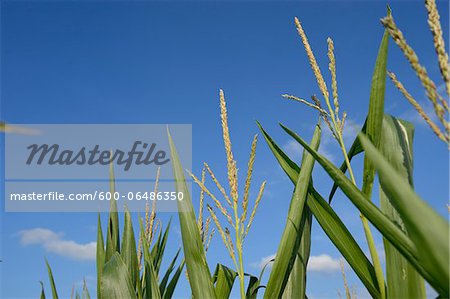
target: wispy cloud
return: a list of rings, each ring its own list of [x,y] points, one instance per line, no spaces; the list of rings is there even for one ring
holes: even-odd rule
[[[340,259],[337,259],[330,256],[326,254],[322,254],[322,255],[315,256],[311,256],[308,263],[307,270],[313,272],[327,273],[331,273],[336,271],[340,271]]]
[[[335,271],[340,271],[340,260],[332,257],[326,254],[315,256],[311,256],[309,260],[307,270],[311,272],[328,273],[337,272]],[[253,267],[261,269],[268,264],[268,268],[271,268],[272,264],[270,261],[275,258],[275,254],[272,254],[261,258],[260,261],[251,264]]]
[[[95,260],[96,256],[96,242],[90,242],[83,245],[71,240],[67,240],[63,239],[64,233],[57,233],[51,230],[43,228],[33,228],[35,229],[23,230],[18,233],[20,237],[20,243],[25,246],[34,245],[38,245],[43,247],[45,251],[53,253],[76,260]]]
[[[269,269],[271,266],[273,264],[269,262],[275,258],[275,254],[272,254],[261,258],[259,262],[252,263],[251,266],[253,266],[255,268],[261,269],[266,265],[268,265]]]

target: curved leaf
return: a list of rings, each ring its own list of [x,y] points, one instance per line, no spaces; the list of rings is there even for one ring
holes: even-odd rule
[[[58,296],[56,287],[54,279],[51,268],[46,258],[45,260],[47,269],[50,282],[52,293],[52,295],[54,299],[58,299]]]
[[[349,161],[351,162],[354,157],[363,152],[363,149],[360,143],[359,138],[355,138],[355,139],[350,149],[347,154]],[[338,186],[335,182],[333,185],[328,198],[330,204],[332,200],[334,195],[337,190]],[[340,168],[341,172],[346,173],[347,169],[347,165],[345,161],[341,164]],[[366,128],[367,118],[361,130],[361,132],[365,133],[366,132]]]
[[[185,264],[185,261],[184,258],[180,265],[177,269],[173,276],[164,292],[163,297],[165,299],[167,299],[172,298],[174,291]]]
[[[44,299],[46,298],[44,288],[43,283],[44,282],[40,281],[41,289],[40,299]]]
[[[216,298],[215,292],[211,278],[210,271],[207,264],[205,254],[196,219],[194,210],[186,183],[183,170],[176,149],[169,131],[168,135],[170,147],[173,170],[176,187],[177,192],[183,192],[183,200],[177,201],[179,218],[183,245],[183,249],[191,288],[194,298]]]
[[[97,278],[97,298],[102,298],[101,289],[101,283],[102,273],[105,261],[105,254],[104,241],[103,237],[101,221],[100,214],[98,214],[97,236],[96,251],[96,256]]]
[[[311,243],[311,236],[312,214],[308,206],[306,206],[303,213],[302,217],[304,217],[303,222],[304,222],[303,229],[301,233],[301,240],[289,278],[285,288],[283,292],[282,297],[287,299],[292,298],[305,298],[306,292],[306,278],[307,264],[309,259]]]
[[[165,293],[165,289],[167,285],[170,275],[171,274],[173,270],[177,259],[179,255],[181,249],[178,249],[178,250],[171,262],[166,271],[160,283],[159,289],[160,287],[160,293],[163,294]]]
[[[160,232],[157,241],[153,247],[151,253],[151,255],[156,273],[159,273],[161,264],[165,250],[168,238],[168,234],[170,229],[171,223],[171,218],[164,231],[164,233]]]
[[[137,298],[132,284],[128,272],[127,267],[123,261],[119,253],[115,252],[110,259],[104,266],[102,278],[101,283],[101,290],[103,298]]]
[[[403,178],[389,163],[385,158],[371,143],[364,135],[358,135],[365,150],[367,155],[373,163],[379,174],[380,184],[393,205],[405,223],[405,227],[414,243],[420,261],[423,267],[430,275],[432,279],[427,281],[444,297],[449,297],[449,291],[449,227],[448,223],[414,192],[407,179]]]
[[[121,256],[128,269],[129,274],[131,278],[131,282],[134,287],[138,279],[139,272],[138,265],[138,261],[136,249],[136,242],[133,229],[131,216],[129,211],[127,210],[124,217],[124,227],[122,241]]]
[[[401,121],[389,116],[385,116],[382,129],[383,133],[381,137],[380,150],[396,171],[412,185],[413,179],[413,170],[412,143],[414,131],[412,124]],[[386,269],[387,291],[388,298],[425,298],[426,296],[424,281],[407,260],[384,238],[384,242],[386,261]],[[391,204],[382,187],[380,187],[380,209],[408,235],[405,229],[404,224],[402,219],[396,210]]]
[[[237,276],[237,273],[233,270],[221,264],[217,264],[214,275],[213,276],[213,281],[215,284],[215,289],[217,298],[229,298],[234,282]]]
[[[306,202],[309,208],[326,234],[348,262],[374,299],[380,297],[380,293],[376,281],[375,273],[372,265],[364,253],[338,216],[331,207],[314,188],[310,183],[308,197]],[[268,145],[282,168],[288,176],[293,184],[296,182],[298,176],[299,168],[281,149],[270,137],[258,122],[259,127],[263,134]]]
[[[432,272],[424,267],[425,265],[421,263],[416,246],[403,231],[380,211],[378,207],[371,202],[366,197],[342,172],[329,161],[312,148],[302,139],[288,128],[283,128],[292,136],[321,164],[324,169],[359,210],[383,235],[390,242],[399,250],[425,279],[435,288],[439,286],[433,277]]]
[[[313,156],[305,155],[302,163],[302,167],[299,173],[290,205],[286,223],[280,243],[279,242],[277,253],[267,285],[264,298],[278,298],[282,295],[290,274],[297,255],[300,244],[303,228],[305,221],[302,222],[303,214],[309,185],[311,180],[311,176],[314,164]],[[320,142],[321,131],[320,126],[316,126],[311,144],[313,148],[318,149]]]
[[[109,219],[107,229],[106,245],[105,258],[105,262],[107,262],[115,252],[120,252],[119,224],[118,215],[117,205],[116,200],[110,200],[110,206]],[[110,193],[113,194],[115,193],[115,179],[113,166],[114,165],[110,164],[109,175],[110,189]]]
[[[144,234],[145,230],[143,230],[142,221],[141,222],[141,241],[143,246],[144,260],[144,271],[143,275],[145,284],[144,293],[144,298],[149,299],[160,299],[161,297],[158,280],[158,276],[155,270],[153,261],[151,255],[149,251],[147,239],[146,239]]]

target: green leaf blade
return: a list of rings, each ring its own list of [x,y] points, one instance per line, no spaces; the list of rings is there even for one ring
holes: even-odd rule
[[[136,247],[136,242],[130,212],[127,210],[124,217],[124,225],[122,241],[121,255],[122,259],[127,267],[131,280],[132,285],[136,285],[137,280],[139,275],[138,262]]]
[[[107,229],[107,236],[105,256],[105,262],[109,261],[109,260],[115,252],[120,252],[120,247],[119,226],[118,213],[116,200],[110,199],[110,206],[109,219]],[[115,179],[113,166],[114,165],[110,164],[109,175],[110,189],[110,193],[113,194],[115,193]]]
[[[221,264],[217,264],[215,272],[213,278],[214,283],[215,281],[215,287],[216,297],[219,298],[229,298],[235,280],[237,276],[237,273],[233,270]]]
[[[98,214],[97,234],[96,253],[96,257],[97,279],[97,298],[102,298],[101,289],[101,283],[102,273],[105,262],[105,252],[104,241],[103,237],[101,221],[100,214]]]
[[[177,261],[181,249],[178,249],[178,250],[168,267],[160,283],[159,289],[160,287],[160,293],[163,294],[165,293],[165,290],[170,277],[170,275],[174,269],[176,261]]]
[[[176,187],[177,192],[183,192],[184,196],[182,201],[177,201],[178,207],[178,211],[183,245],[183,249],[192,293],[195,298],[216,298],[215,290],[212,281],[210,271],[207,264],[204,250],[200,235],[194,210],[186,183],[183,170],[174,144],[169,131],[168,136],[169,140],[173,170]]]
[[[140,219],[141,231],[141,238],[144,256],[144,286],[145,284],[144,293],[144,298],[149,299],[160,299],[161,295],[158,280],[158,276],[155,270],[154,266],[154,262],[150,253],[147,241],[144,234],[145,230],[143,228],[142,222]]]
[[[302,218],[309,186],[314,163],[313,157],[309,155],[305,155],[302,163],[302,167],[298,175],[288,214],[288,216],[281,240],[279,244],[275,259],[265,292],[264,298],[276,298],[281,297],[287,282],[298,251],[300,244],[300,239],[304,224]],[[317,150],[320,143],[321,129],[317,125],[310,145]]]
[[[380,298],[380,293],[376,281],[375,273],[372,265],[364,253],[348,230],[331,207],[315,189],[310,184],[307,202],[308,207],[326,234],[348,262],[365,286],[371,295],[375,298]],[[269,147],[282,168],[288,175],[292,183],[295,184],[298,175],[299,167],[293,162],[289,158],[264,130],[261,125],[260,128]]]
[[[172,298],[173,294],[177,284],[180,277],[185,264],[185,261],[184,258],[180,265],[177,269],[169,283],[163,294],[163,298],[165,299],[169,299]]]
[[[428,281],[441,295],[445,297],[449,296],[449,287],[448,283],[449,279],[449,224],[413,191],[407,179],[403,178],[389,163],[385,158],[371,143],[365,136],[361,135],[359,137],[367,155],[374,164],[379,174],[380,180],[380,184],[393,205],[405,223],[405,227],[414,243],[420,261],[423,268],[430,274],[431,279],[424,276]]]
[[[394,168],[412,185],[413,179],[413,167],[412,142],[414,134],[414,127],[410,124],[405,123],[390,116],[385,116],[382,129],[383,133],[381,139],[380,146],[380,150]],[[387,291],[388,298],[425,298],[426,296],[424,281],[407,260],[383,237],[386,260],[386,269]],[[406,233],[403,221],[397,211],[391,204],[382,187],[380,187],[380,208],[384,213]],[[400,129],[399,125],[404,126],[404,130]]]
[[[108,262],[104,266],[101,284],[102,291],[102,298],[137,298],[135,292],[134,288],[131,282],[126,265],[123,261],[119,253],[115,252]]]
[[[301,233],[301,237],[300,244],[290,275],[285,288],[283,292],[282,298],[288,299],[291,298],[305,298],[306,294],[307,266],[310,254],[311,242],[311,234],[312,218],[312,214],[308,206],[306,206],[302,216],[303,217],[302,222],[304,222],[303,229]]]
[[[51,267],[50,266],[47,259],[45,259],[47,270],[51,287],[52,293],[52,295],[54,299],[58,299],[58,295],[56,285],[54,279],[54,278]]]

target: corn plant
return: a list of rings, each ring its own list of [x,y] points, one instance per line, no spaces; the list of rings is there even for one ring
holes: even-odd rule
[[[429,76],[425,67],[421,64],[417,55],[413,49],[407,42],[403,34],[397,26],[391,14],[381,20],[387,31],[392,38],[401,50],[420,81],[426,93],[428,99],[431,103],[438,121],[434,121],[431,116],[427,114],[423,108],[406,89],[393,72],[388,72],[391,81],[425,121],[435,134],[439,138],[450,146],[450,124],[448,121],[448,114],[450,110],[448,102],[448,98],[450,95],[450,70],[448,54],[445,48],[445,43],[441,26],[439,13],[437,9],[435,0],[425,0],[425,6],[427,11],[429,28],[433,36],[433,44],[437,55],[439,68],[447,96],[442,96],[438,91],[435,83]]]
[[[99,215],[97,241],[97,298],[170,298],[186,263],[186,274],[193,298],[229,298],[237,279],[240,297],[252,299],[257,297],[259,290],[264,289],[264,298],[307,298],[307,268],[311,245],[311,229],[313,216],[373,298],[425,298],[425,281],[443,298],[449,298],[449,224],[421,198],[415,192],[413,186],[413,155],[414,127],[411,123],[384,113],[386,77],[388,77],[424,119],[438,138],[449,144],[448,102],[437,92],[436,84],[430,79],[413,50],[407,43],[388,9],[387,16],[381,20],[385,30],[380,43],[372,76],[368,112],[363,126],[348,151],[343,138],[347,115],[342,109],[338,92],[337,68],[333,39],[327,39],[331,89],[330,93],[303,26],[296,17],[295,24],[322,96],[311,96],[311,101],[292,95],[282,95],[287,99],[303,103],[318,112],[319,120],[309,143],[288,127],[280,123],[281,128],[304,148],[301,163],[297,165],[271,137],[258,121],[257,125],[275,158],[293,184],[293,191],[284,227],[267,284],[262,283],[265,266],[258,277],[247,273],[243,266],[243,244],[253,222],[265,188],[265,180],[260,186],[251,211],[249,207],[252,176],[256,154],[257,135],[252,142],[242,197],[238,191],[238,171],[232,150],[225,97],[222,89],[219,94],[222,131],[226,157],[226,169],[229,191],[221,184],[209,165],[205,162],[200,179],[193,174],[189,174],[200,188],[200,205],[196,216],[176,147],[168,130],[168,135],[176,190],[184,194],[183,201],[177,201],[183,247],[184,259],[178,264],[179,251],[160,280],[161,263],[167,240],[170,222],[164,230],[156,220],[155,203],[146,210],[145,225],[139,217],[140,235],[137,248],[130,213],[125,211],[123,235],[120,241],[118,213],[115,201],[111,202],[105,246]],[[439,123],[434,122],[392,72],[387,72],[389,38],[399,46],[419,78],[434,109]],[[370,255],[366,256],[362,247],[350,232],[332,206],[332,199],[338,187],[358,210]],[[439,63],[439,67],[448,95],[450,95],[450,72],[435,0],[426,0],[425,5]],[[206,253],[215,230],[210,227],[213,222],[233,262],[234,269],[220,263],[216,265],[213,273],[207,263]],[[343,162],[338,168],[319,152],[322,129],[329,130],[338,144],[343,156]],[[317,191],[311,177],[316,162],[327,172],[334,183],[327,200]],[[386,265],[384,274],[369,223],[383,238]],[[364,154],[361,190],[358,187],[352,159],[359,154]],[[53,298],[59,298],[50,265],[46,260]],[[206,185],[206,173],[211,178],[221,195],[219,199]],[[379,207],[372,200],[376,174],[379,179]],[[354,298],[346,279],[343,263],[341,267],[347,299]],[[114,173],[110,169],[110,189],[114,192]],[[82,297],[89,298],[89,293],[84,283]],[[206,195],[212,200],[212,205],[205,204]],[[209,213],[209,217],[204,217],[205,206]],[[45,298],[43,284],[40,298]]]
[[[164,228],[155,221],[155,205],[153,201],[151,213],[147,204],[145,226],[139,216],[140,232],[137,245],[130,211],[124,211],[124,222],[121,241],[120,238],[119,221],[116,201],[111,200],[105,244],[100,216],[98,214],[97,247],[96,261],[97,265],[97,298],[162,298],[167,299],[172,298],[175,289],[183,270],[185,261],[177,262],[180,250],[174,256],[165,272],[161,272],[161,265],[167,242],[170,226],[170,221]],[[46,261],[53,299],[59,297],[50,264]],[[115,192],[114,172],[111,165],[110,170],[110,191]],[[89,292],[84,282],[82,294],[82,298],[90,298]],[[158,187],[159,169],[155,185],[155,193]],[[41,298],[45,298],[44,288],[42,284]],[[74,298],[79,298],[78,293]]]
[[[310,209],[319,223],[374,298],[425,298],[424,278],[442,297],[448,297],[449,293],[448,279],[449,229],[448,223],[414,192],[412,185],[412,146],[414,129],[411,123],[384,114],[384,99],[387,58],[388,29],[383,36],[372,80],[369,109],[365,125],[347,154],[342,138],[345,113],[340,122],[338,117],[339,105],[337,98],[337,85],[332,41],[328,39],[331,77],[332,81],[334,109],[331,103],[326,85],[300,22],[296,18],[296,25],[303,42],[315,76],[328,108],[323,109],[319,100],[313,96],[313,103],[290,95],[285,97],[302,102],[317,110],[341,147],[345,160],[340,170],[318,152],[315,145],[306,143],[301,137],[285,126],[281,125],[284,130],[305,148],[306,152],[313,156],[360,212],[372,258],[372,263],[361,256],[362,250],[332,211],[328,208],[329,216]],[[304,164],[308,155],[303,155],[301,167],[297,166],[280,148],[260,126],[270,148],[280,164],[297,188],[298,180],[305,168]],[[373,239],[365,221],[371,222],[384,237],[387,277],[385,280],[374,246]],[[362,191],[357,188],[350,162],[353,156],[365,152]],[[375,206],[370,200],[375,173],[378,173],[380,184],[380,207]],[[314,207],[315,203],[323,200],[310,183],[309,189],[313,196],[307,198],[307,205]],[[274,275],[274,283],[270,277],[266,293],[271,284],[279,284]],[[330,231],[331,220],[340,231]],[[347,169],[350,173],[350,179],[343,174]],[[280,256],[277,252],[275,263]],[[387,19],[391,17],[389,10]],[[330,199],[334,193],[334,187]]]
[[[228,119],[225,99],[223,91],[221,89],[220,96],[221,118],[225,148],[227,160],[227,169],[229,185],[231,190],[229,196],[222,186],[207,163],[203,165],[221,193],[229,209],[232,209],[232,213],[221,203],[205,185],[203,180],[202,182],[194,175],[191,172],[190,175],[199,186],[203,192],[209,195],[213,200],[216,207],[225,218],[234,231],[235,243],[232,239],[230,230],[226,227],[224,229],[216,213],[212,207],[208,205],[207,208],[222,238],[222,240],[234,264],[239,281],[241,297],[245,297],[245,276],[243,264],[243,242],[250,229],[265,188],[265,181],[261,184],[252,212],[248,214],[249,195],[256,152],[257,134],[253,138],[245,183],[244,192],[241,204],[241,215],[239,209],[238,180],[237,166],[233,156],[231,141],[228,124]],[[249,214],[249,220],[246,219]]]
[[[261,278],[245,273],[243,265],[243,242],[251,227],[265,188],[265,180],[261,185],[251,213],[249,213],[249,194],[256,152],[257,136],[253,138],[242,200],[239,205],[237,165],[232,152],[226,105],[224,94],[221,89],[219,96],[220,100],[222,131],[227,161],[227,171],[230,194],[227,193],[207,163],[204,164],[201,181],[193,173],[188,173],[201,190],[199,214],[197,222],[194,210],[187,188],[183,171],[172,139],[169,132],[169,139],[175,180],[177,191],[185,194],[184,201],[178,201],[180,224],[189,281],[194,298],[229,298],[235,279],[238,278],[241,298],[256,298],[257,292],[260,287]],[[203,232],[201,222],[203,210],[203,197],[206,193],[213,201],[215,206],[233,229],[234,242],[230,230],[222,224],[212,206],[206,205],[211,218],[214,223],[233,262],[235,270],[221,264],[217,265],[212,276],[206,263],[205,253],[209,246],[204,243],[206,236]],[[206,170],[223,197],[224,204],[205,186],[205,172]],[[246,276],[250,278],[246,287]],[[231,214],[228,209],[232,210]]]

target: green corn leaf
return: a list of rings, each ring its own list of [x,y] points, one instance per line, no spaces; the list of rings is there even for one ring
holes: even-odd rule
[[[78,290],[75,294],[75,299],[81,299],[80,294],[79,296]]]
[[[258,280],[261,282],[265,271],[270,264],[274,262],[275,258],[272,259],[267,262],[266,263],[263,267],[260,273]]]
[[[311,236],[312,214],[308,206],[306,206],[302,216],[306,218],[301,221],[304,222],[303,229],[301,233],[301,239],[300,246],[297,253],[294,264],[292,269],[286,286],[283,293],[282,298],[288,299],[291,298],[305,298],[306,294],[306,277],[307,265],[310,253],[311,243]]]
[[[83,279],[83,291],[82,295],[83,293],[82,297],[85,299],[89,299],[91,298],[90,295],[89,291],[87,287],[86,281],[87,280]]]
[[[281,167],[285,172],[294,184],[297,180],[297,177],[300,170],[299,166],[292,161],[281,149],[273,140],[269,135],[263,128],[261,124],[257,120],[257,124],[265,139],[268,145]]]
[[[302,167],[299,173],[293,195],[291,201],[284,231],[277,251],[276,256],[267,285],[264,298],[278,298],[282,295],[287,282],[299,248],[304,224],[302,217],[305,205],[309,185],[314,164],[314,158],[307,154],[302,162]],[[310,145],[316,149],[319,147],[321,130],[317,125]]]
[[[401,217],[404,222],[406,231],[408,231],[417,249],[419,259],[423,267],[430,275],[432,279],[431,281],[424,277],[435,289],[441,296],[445,297],[449,296],[449,228],[448,222],[436,212],[414,192],[407,179],[403,178],[389,163],[386,159],[370,142],[364,135],[358,135],[365,150],[366,154],[373,163],[379,174],[380,184],[389,200]]]
[[[417,277],[418,275],[407,261],[390,243],[385,237],[384,239],[386,255],[386,267],[388,286],[388,298],[405,298],[414,297],[418,298],[423,297],[423,280]],[[380,194],[380,204],[381,210],[395,223],[399,225],[400,219],[396,219],[396,212],[390,212],[391,208],[386,200],[385,195],[381,189]],[[392,130],[393,125],[388,122],[394,120],[399,121],[392,117],[385,115],[383,120],[382,139],[390,139],[384,135],[389,134],[389,130]],[[359,138],[356,138],[349,152],[349,159],[364,151],[360,142]],[[392,151],[391,147],[392,141],[385,140],[379,144],[385,147],[387,151]],[[334,183],[330,196],[330,201],[337,187],[337,183]],[[344,173],[347,169],[345,161],[339,169]],[[412,144],[412,134],[408,128],[408,138],[411,138],[408,143]],[[366,132],[366,125],[365,123],[361,132]],[[397,269],[406,269],[406,271],[400,271]],[[400,277],[403,284],[400,284]],[[401,135],[396,134],[397,138]],[[397,147],[394,152],[399,150]],[[417,294],[417,296],[412,296],[413,294]],[[406,292],[409,292],[409,296]]]
[[[97,238],[96,252],[96,256],[97,278],[97,298],[102,298],[101,289],[101,281],[102,273],[105,262],[105,252],[103,235],[102,230],[100,214],[98,214]]]
[[[151,256],[152,260],[156,260],[158,253],[159,248],[160,248],[159,244],[161,243],[162,236],[163,234],[162,229],[163,228],[159,229],[158,236],[152,248],[151,249]],[[153,265],[156,266],[156,264]],[[149,245],[151,245],[150,243]]]
[[[389,33],[385,30],[379,50],[372,78],[370,96],[369,109],[367,117],[366,135],[367,135],[376,147],[379,147],[381,137],[384,112],[385,84],[386,84],[386,69],[388,54],[388,49]],[[386,298],[384,276],[371,232],[365,219],[363,219],[364,228],[368,245],[373,262],[378,283],[382,298]],[[371,199],[373,186],[375,175],[375,169],[370,160],[364,157],[363,179],[362,192],[366,195],[369,200]]]
[[[386,84],[386,70],[388,54],[388,49],[389,33],[385,30],[378,53],[372,78],[370,95],[369,110],[367,116],[365,133],[375,146],[379,148],[380,141],[382,133],[382,128],[384,113],[385,86]],[[373,185],[375,174],[375,169],[370,160],[366,158],[364,160],[363,183],[362,189],[363,193],[370,197],[372,192]]]
[[[255,299],[257,298],[257,294],[258,288],[260,284],[260,280],[256,277],[250,274],[249,281],[246,292],[246,299]]]
[[[435,288],[438,286],[432,275],[432,271],[424,267],[425,266],[420,260],[416,246],[406,234],[394,223],[376,206],[370,201],[366,197],[342,172],[329,161],[312,148],[302,139],[288,128],[283,128],[292,136],[321,164],[324,169],[359,210],[382,234],[390,242],[399,250],[425,279]]]
[[[173,276],[164,292],[163,297],[164,299],[168,299],[172,298],[174,291],[180,277],[185,264],[185,261],[184,258],[180,265],[177,269]]]
[[[161,295],[162,294],[164,294],[170,275],[173,271],[175,267],[175,264],[181,250],[182,249],[179,249],[169,265],[161,281],[159,286]]]
[[[41,292],[40,299],[46,299],[44,288],[43,282],[41,280],[40,282],[41,288]]]
[[[327,202],[314,188],[310,187],[310,191],[307,203],[314,216],[326,234],[337,248],[364,285],[373,298],[380,298],[381,296],[377,282],[374,267],[342,221]]]
[[[270,260],[263,266],[259,276],[259,278],[250,274],[245,274],[243,275],[249,276],[249,280],[246,292],[246,299],[256,299],[257,297],[258,290],[263,287],[265,288],[265,286],[261,286],[260,284],[265,271],[270,264],[274,262],[274,258]]]
[[[110,208],[108,225],[107,232],[107,236],[105,258],[105,262],[107,262],[115,252],[120,252],[119,226],[119,224],[116,200],[110,199]],[[115,181],[113,165],[110,164],[109,176],[110,186],[110,190],[111,194],[115,194]]]
[[[166,246],[171,223],[171,219],[170,219],[168,224],[165,229],[163,234],[160,232],[158,239],[153,248],[151,253],[154,266],[156,273],[159,273],[160,267],[163,257]]]
[[[414,132],[414,127],[409,123],[394,118],[390,116],[385,116],[382,129],[383,133],[381,138],[380,149],[383,154],[389,162],[401,176],[407,180],[412,187],[413,182],[413,165],[412,144]],[[426,298],[424,281],[407,260],[384,238],[384,242],[386,262],[387,298]],[[391,204],[382,187],[380,187],[380,208],[386,215],[404,231],[406,232],[403,221],[395,209]]]
[[[103,271],[101,283],[101,291],[103,298],[137,298],[126,265],[118,252],[115,252],[110,259],[105,265]]]
[[[371,140],[378,146],[380,141],[382,130],[381,130],[384,112],[385,89],[386,81],[388,50],[389,34],[385,29],[379,49],[372,78],[370,95],[369,110],[362,132],[366,133]],[[370,194],[372,189],[375,172],[373,167],[366,158],[364,161],[363,188],[363,192],[366,194]],[[348,157],[350,161],[353,157],[362,152],[362,148],[359,142],[358,138],[356,138],[348,153]],[[337,189],[337,185],[334,184],[329,196],[329,201],[330,203]],[[345,173],[347,169],[347,165],[344,161],[340,168],[343,173]]]
[[[217,264],[213,277],[213,281],[215,285],[216,298],[229,298],[234,282],[238,274],[233,270],[221,264]]]
[[[150,260],[145,261],[145,285],[144,298],[149,299],[160,299],[161,297],[159,290],[158,282],[156,273],[154,269],[153,264],[150,258],[148,259]]]
[[[374,298],[379,298],[380,294],[377,283],[373,266],[368,259],[351,234],[337,215],[330,206],[313,187],[310,183],[307,201],[308,207],[324,231],[336,247],[341,253],[355,272],[370,293]],[[270,137],[259,124],[261,130],[269,147],[273,153],[282,168],[294,184],[297,180],[299,168],[281,149]]]
[[[52,292],[53,299],[58,299],[58,296],[56,287],[54,279],[51,268],[49,264],[47,259],[45,259],[47,269],[50,283]]]
[[[347,154],[349,161],[351,162],[354,157],[363,152],[363,149],[358,138],[355,138],[355,139],[350,149]],[[338,186],[336,183],[334,183],[330,192],[328,200],[330,204],[332,200],[334,195],[337,190]],[[344,173],[347,171],[347,164],[344,160],[341,165],[340,167],[340,171]],[[361,132],[365,133],[366,129],[367,119],[366,120],[363,127],[362,126]]]
[[[151,255],[149,251],[148,244],[144,234],[145,231],[142,224],[142,219],[140,219],[141,231],[141,239],[143,251],[144,261],[144,273],[143,275],[145,284],[144,293],[144,298],[149,299],[161,299],[161,294],[159,288],[158,280],[158,276],[156,272],[154,267],[154,263],[152,260]]]
[[[202,241],[200,235],[194,210],[186,183],[183,170],[176,149],[168,130],[168,135],[170,146],[173,170],[177,192],[183,192],[184,197],[182,201],[177,201],[179,218],[183,245],[183,249],[192,293],[194,298],[216,298],[215,292],[211,277],[210,271],[207,264]]]
[[[126,210],[124,217],[124,226],[122,240],[121,257],[127,267],[130,277],[132,285],[136,285],[139,276],[138,261],[136,249],[136,242],[134,233],[130,211]]]

